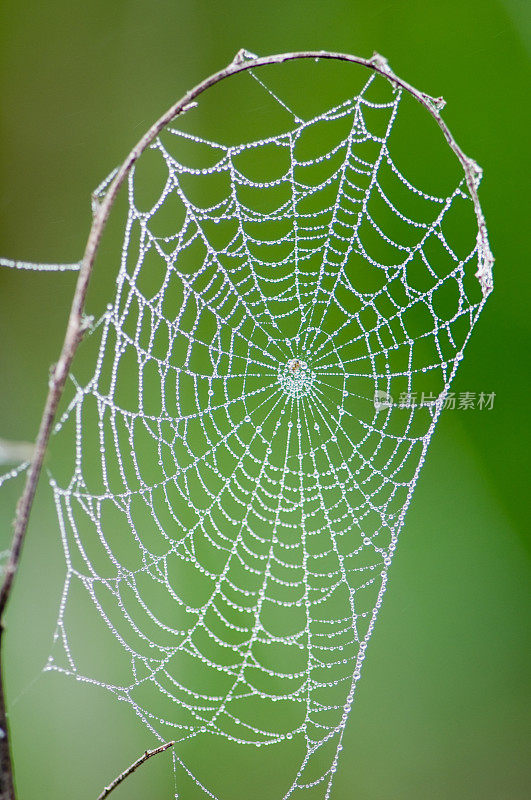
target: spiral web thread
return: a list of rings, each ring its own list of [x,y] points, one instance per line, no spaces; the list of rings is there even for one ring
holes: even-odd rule
[[[484,301],[475,274],[485,259],[473,231],[467,247],[454,247],[445,228],[450,212],[473,208],[464,179],[446,197],[428,194],[408,181],[390,156],[390,141],[402,94],[389,87],[386,101],[371,100],[374,75],[359,95],[309,121],[296,120],[282,135],[229,147],[168,127],[150,146],[165,175],[156,204],[140,211],[134,170],[129,177],[129,208],[115,298],[88,339],[98,344],[95,368],[89,381],[74,379],[71,399],[56,426],[57,440],[74,455],[64,477],[51,477],[68,569],[52,652],[47,667],[105,687],[130,706],[160,740],[174,739],[177,776],[205,797],[219,797],[180,756],[180,743],[201,736],[206,745],[213,735],[249,746],[273,747],[290,739],[297,760],[283,797],[329,798],[355,688],[386,585],[388,571],[419,470],[453,376]],[[325,153],[303,157],[305,136],[334,129],[340,132]],[[197,200],[202,184],[213,181],[223,197],[210,205]],[[78,620],[82,602],[101,626],[97,639]],[[256,179],[257,158],[271,168],[275,177]],[[431,400],[398,404],[397,397],[422,392]],[[175,159],[175,142],[194,157]],[[375,395],[392,395],[396,403],[374,403]],[[114,647],[101,662],[94,654],[100,647]]]

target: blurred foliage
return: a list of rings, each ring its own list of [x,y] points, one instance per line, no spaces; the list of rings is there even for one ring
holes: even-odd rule
[[[241,46],[261,54],[304,48],[341,50],[367,56],[376,50],[384,54],[399,75],[448,103],[443,115],[463,149],[485,169],[480,195],[496,260],[495,288],[470,342],[453,387],[456,391],[497,392],[493,410],[450,411],[440,419],[405,525],[388,592],[357,693],[333,796],[338,799],[525,798],[530,785],[525,747],[529,530],[525,502],[528,481],[529,435],[525,422],[530,391],[529,358],[531,323],[525,291],[529,284],[527,177],[522,165],[529,131],[529,27],[523,3],[488,0],[463,2],[357,0],[240,2],[154,0],[148,7],[139,0],[19,2],[4,0],[0,30],[3,112],[0,153],[1,187],[0,254],[30,260],[70,261],[79,257],[90,222],[90,193],[162,111],[187,89],[229,61]],[[21,798],[91,799],[118,772],[155,741],[129,708],[98,688],[41,672],[50,649],[64,569],[55,513],[44,481],[34,510],[20,575],[8,614],[5,659],[17,781]],[[48,367],[58,354],[75,277],[4,272],[0,273],[0,366],[4,388],[0,400],[1,437],[29,440],[34,437],[46,390]],[[173,789],[169,755],[151,760],[114,797],[167,799]],[[120,202],[104,241],[109,256],[98,261],[90,304],[106,304],[114,278],[109,268],[113,251],[121,244]],[[212,138],[235,135],[242,125],[230,89],[215,98]],[[227,800],[252,796],[270,800],[268,777],[259,760],[247,765],[249,782]],[[19,482],[2,495],[0,549],[7,546]],[[404,140],[402,150],[410,170],[423,169],[429,154]],[[348,66],[314,90],[342,92]],[[220,751],[215,762],[234,784],[234,762]],[[260,130],[263,97],[257,95],[256,117],[246,122]],[[281,95],[297,102],[297,78]],[[112,656],[102,649],[92,655],[103,662]],[[431,177],[445,179],[441,164]],[[98,646],[86,636],[87,651]]]

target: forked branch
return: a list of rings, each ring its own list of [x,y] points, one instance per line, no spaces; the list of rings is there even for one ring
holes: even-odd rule
[[[258,58],[252,57],[245,51],[240,51],[228,66],[204,80],[175,103],[151,127],[135,146],[109,182],[105,182],[93,198],[93,221],[81,263],[65,336],[60,355],[51,375],[48,393],[25,486],[17,507],[11,550],[3,584],[0,590],[0,627],[18,567],[28,524],[29,517],[54,420],[75,353],[87,327],[84,315],[84,307],[89,283],[102,235],[117,195],[133,165],[161,131],[171,120],[195,106],[195,101],[206,89],[233,75],[249,70],[299,59],[316,59],[337,60],[354,63],[371,69],[410,94],[425,107],[438,124],[448,144],[455,153],[463,168],[467,185],[473,202],[478,224],[478,278],[485,296],[492,289],[491,270],[493,261],[488,244],[486,228],[477,193],[481,170],[459,147],[440,115],[444,102],[441,98],[434,98],[418,90],[394,74],[383,57],[377,54],[367,59],[346,54],[323,51],[310,51],[287,53]],[[14,800],[15,796],[5,709],[0,701],[0,800]],[[105,796],[146,759],[173,744],[169,743],[153,751],[149,751],[104,791],[99,800]],[[0,650],[0,686],[1,682],[1,654]]]

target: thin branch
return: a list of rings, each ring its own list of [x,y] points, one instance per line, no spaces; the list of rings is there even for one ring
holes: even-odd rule
[[[0,740],[1,744],[0,749],[0,800],[11,800],[15,797],[13,773],[8,742],[8,732],[6,720],[6,713],[3,687],[2,664],[0,659]],[[0,623],[0,648],[2,639],[3,629]]]
[[[141,756],[125,770],[112,781],[100,794],[96,800],[103,800],[108,797],[111,792],[124,780],[146,761],[153,756],[165,751],[176,744],[174,741],[170,741],[152,750],[146,750],[142,756]]]
[[[258,58],[248,58],[245,51],[240,51],[228,66],[201,82],[170,107],[151,127],[133,148],[108,185],[104,194],[93,198],[93,220],[79,272],[63,346],[49,382],[49,389],[35,445],[34,455],[27,473],[26,484],[17,506],[11,552],[0,594],[0,623],[3,617],[19,562],[38,481],[56,413],[73,359],[86,328],[83,312],[89,282],[102,235],[119,190],[135,162],[166,125],[173,119],[196,105],[195,101],[206,89],[233,75],[249,70],[299,59],[338,60],[358,64],[374,71],[408,92],[422,104],[436,121],[449,145],[463,166],[466,182],[473,202],[478,224],[478,277],[485,297],[492,288],[492,268],[493,258],[489,248],[486,227],[477,192],[481,171],[477,164],[461,150],[439,113],[445,102],[418,90],[394,74],[383,57],[377,54],[368,59],[347,54],[322,51],[309,51],[286,53]],[[11,769],[5,712],[0,707],[0,729],[7,733],[0,741],[0,770]],[[0,800],[15,800],[14,791],[0,794]],[[0,775],[0,787],[3,779]]]

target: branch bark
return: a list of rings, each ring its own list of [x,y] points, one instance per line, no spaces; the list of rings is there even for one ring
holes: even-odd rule
[[[55,416],[74,357],[85,330],[83,313],[88,286],[101,238],[117,195],[132,167],[144,151],[169,122],[196,105],[195,100],[208,88],[233,75],[250,70],[299,59],[338,60],[361,65],[378,73],[413,96],[428,111],[438,124],[446,140],[463,167],[466,182],[473,202],[478,224],[478,253],[479,267],[477,275],[485,297],[492,288],[492,269],[493,259],[488,243],[486,227],[477,192],[482,170],[459,147],[440,114],[444,101],[420,91],[394,73],[384,58],[376,53],[368,59],[347,54],[324,51],[306,51],[286,53],[258,58],[248,58],[246,52],[241,50],[229,65],[201,82],[170,107],[150,128],[134,147],[116,173],[102,197],[94,199],[93,208],[94,212],[93,221],[81,263],[63,345],[49,382],[49,388],[35,445],[34,455],[28,471],[25,486],[17,506],[10,557],[0,595],[0,623],[1,625],[19,563],[32,505]],[[0,788],[0,800],[15,800],[6,713],[2,702],[0,706],[0,728],[5,734],[0,740]],[[2,654],[0,649],[0,675]]]

